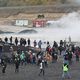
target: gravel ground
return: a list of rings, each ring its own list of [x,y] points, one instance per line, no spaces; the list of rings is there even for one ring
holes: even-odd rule
[[[9,63],[7,66],[6,73],[4,74],[1,73],[1,69],[2,69],[0,66],[0,80],[61,80],[62,70],[62,59],[59,59],[57,63],[49,63],[47,68],[45,68],[45,76],[40,75],[42,76],[38,76],[39,72],[39,66],[35,65],[28,64],[25,66],[26,65],[20,66],[20,68],[19,73],[15,73],[14,68],[15,70],[15,66],[12,64],[10,65]],[[68,80],[80,80],[80,71],[79,73],[80,69],[80,63],[78,62],[74,62],[72,63],[74,64],[70,65],[70,69],[71,79]],[[69,79],[64,79],[67,80]]]

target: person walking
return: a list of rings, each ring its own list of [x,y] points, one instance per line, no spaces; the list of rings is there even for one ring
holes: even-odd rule
[[[19,72],[19,65],[20,63],[19,58],[16,58],[15,61],[15,72]]]
[[[6,71],[7,64],[3,59],[2,66],[2,73],[5,73]]]
[[[62,69],[63,69],[62,80],[64,80],[66,78],[70,79],[71,77],[69,73],[69,65],[66,63],[64,63]]]
[[[19,54],[16,53],[15,58],[15,72],[19,72],[19,68],[20,62]]]
[[[40,70],[39,77],[42,73],[43,75],[44,77],[45,71],[44,70],[45,64],[43,59],[40,63]]]

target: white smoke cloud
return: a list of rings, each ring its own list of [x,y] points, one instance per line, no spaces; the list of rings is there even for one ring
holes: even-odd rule
[[[69,0],[70,2],[80,4],[80,0]]]
[[[72,41],[80,41],[80,12],[72,12],[74,13],[70,13],[66,15],[65,15],[61,18],[55,21],[54,20],[51,22],[51,26],[46,27],[42,28],[34,28],[34,30],[35,30],[39,33],[35,34],[27,34],[29,35],[25,34],[18,34],[15,32],[19,31],[21,31],[23,28],[24,30],[28,28],[20,27],[22,28],[15,26],[4,26],[6,27],[1,26],[3,27],[2,29],[0,25],[0,30],[3,30],[4,28],[4,32],[7,28],[9,32],[10,31],[14,32],[16,33],[12,35],[12,34],[4,34],[0,35],[1,38],[7,37],[6,36],[10,38],[11,35],[14,37],[18,36],[16,37],[20,38],[21,37],[28,39],[26,38],[31,38],[31,40],[38,40],[49,41],[53,42],[55,40],[59,42],[62,38],[62,40],[67,39],[68,41],[69,35],[71,37]]]

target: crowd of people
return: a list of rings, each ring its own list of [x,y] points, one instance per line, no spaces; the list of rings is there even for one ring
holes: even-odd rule
[[[18,50],[14,52],[12,45],[10,48],[11,50],[10,52],[12,56],[11,55],[10,63],[15,64],[15,72],[19,72],[19,66],[24,65],[32,64],[35,65],[33,64],[40,66],[40,71],[39,76],[40,76],[42,72],[43,76],[45,75],[45,71],[44,68],[47,67],[48,67],[49,62],[54,63],[58,61],[59,59],[58,55],[59,56],[62,56],[63,59],[62,70],[63,71],[62,78],[64,80],[64,78],[71,78],[70,74],[69,73],[69,69],[70,65],[74,62],[73,61],[74,56],[77,62],[79,61],[80,51],[80,47],[78,46],[75,47],[74,44],[71,43],[67,44],[66,41],[62,41],[61,39],[59,44],[55,41],[53,42],[53,46],[51,46],[49,41],[46,42],[46,46],[44,51],[41,46],[42,45],[42,41],[40,40],[37,44],[37,42],[35,39],[33,43],[35,45],[33,46],[35,50],[35,48],[38,44],[38,52],[36,53],[32,52],[30,49],[27,51],[21,51],[19,48]],[[31,41],[29,37],[27,41],[25,40],[27,39],[21,38],[20,41],[20,45],[24,45],[25,46],[27,42],[28,47],[29,46],[31,46]],[[5,59],[1,59],[1,65],[3,66],[2,71],[2,73],[6,73],[5,72],[7,65],[6,61]],[[15,39],[15,45],[17,46],[19,41],[18,40],[17,36]],[[6,44],[8,42],[8,38],[6,36],[5,41]],[[10,39],[10,43],[14,43],[12,41],[12,36]]]
[[[19,38],[17,37],[13,38],[12,36],[9,38],[5,37],[3,41],[0,37],[0,42],[2,42],[6,44],[14,45],[19,46],[17,45],[23,46],[21,45],[25,46],[28,45],[26,46],[31,46],[32,42],[31,44],[31,39],[29,37],[27,40],[24,38],[17,39]],[[33,42],[33,47],[39,46],[37,47],[41,48],[42,42],[41,40],[37,41],[35,39]]]

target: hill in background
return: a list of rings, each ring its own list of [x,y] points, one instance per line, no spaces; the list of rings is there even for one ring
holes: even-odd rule
[[[0,5],[1,7],[12,6],[21,6],[34,5],[50,5],[60,3],[65,3],[69,0],[0,0]]]

